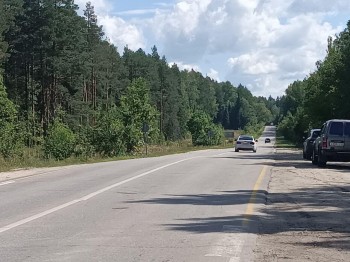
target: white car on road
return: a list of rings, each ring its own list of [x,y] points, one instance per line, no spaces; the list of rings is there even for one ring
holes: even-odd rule
[[[258,140],[255,140],[253,136],[247,135],[240,135],[236,141],[235,150],[235,152],[239,152],[239,150],[246,150],[256,152],[257,150],[257,144]]]

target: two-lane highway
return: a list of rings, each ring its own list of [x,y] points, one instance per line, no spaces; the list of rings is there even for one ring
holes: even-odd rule
[[[20,179],[0,185],[0,261],[232,261],[251,261],[257,224],[249,219],[260,203],[259,193],[266,189],[269,173],[269,165],[272,161],[273,148],[271,144],[264,144],[264,136],[260,140],[257,153],[249,152],[235,153],[233,149],[201,151],[155,158],[138,159],[72,167],[47,174]],[[265,136],[274,137],[274,129],[267,127]]]

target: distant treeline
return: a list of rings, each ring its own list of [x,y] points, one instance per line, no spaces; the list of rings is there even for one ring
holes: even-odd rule
[[[323,122],[329,119],[350,119],[350,20],[345,30],[333,39],[329,36],[328,41],[327,55],[324,60],[316,63],[317,69],[302,81],[296,81],[290,85],[286,91],[286,95],[282,97],[279,103],[281,110],[282,120],[279,126],[279,131],[287,138],[295,142],[301,142],[303,136],[310,128],[320,128]]]
[[[145,139],[150,143],[161,143],[165,141],[174,141],[191,138],[195,145],[220,144],[222,137],[222,129],[242,129],[256,127],[275,120],[279,117],[278,101],[272,98],[254,97],[248,89],[241,85],[235,87],[229,82],[220,83],[195,71],[181,71],[176,64],[169,65],[165,57],[159,55],[155,45],[149,55],[141,49],[133,51],[126,46],[121,55],[104,35],[102,27],[98,26],[96,13],[90,2],[86,4],[83,17],[77,14],[78,7],[73,0],[0,0],[0,57],[1,61],[0,88],[0,150],[3,157],[8,158],[21,152],[24,147],[41,147],[46,155],[61,159],[68,157],[74,153],[80,155],[89,155],[97,152],[103,155],[117,155],[134,152],[141,146]],[[143,131],[148,131],[145,138]]]

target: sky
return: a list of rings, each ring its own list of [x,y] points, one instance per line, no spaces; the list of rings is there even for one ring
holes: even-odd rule
[[[156,45],[159,55],[165,55],[169,64],[175,63],[182,69],[195,70],[220,82],[229,81],[234,85],[243,84],[256,96],[275,97],[283,95],[288,85],[297,80],[302,80],[316,69],[315,63],[326,56],[327,40],[329,36],[334,37],[345,29],[347,22],[350,18],[350,0],[186,0],[91,0],[97,14],[99,24],[103,26],[105,32],[110,42],[116,46],[121,55],[126,44],[132,51],[141,48],[147,53],[151,53],[151,47]],[[86,0],[75,0],[82,11],[85,6]]]

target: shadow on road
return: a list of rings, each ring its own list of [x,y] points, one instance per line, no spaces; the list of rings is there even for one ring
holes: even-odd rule
[[[350,184],[346,183],[334,185],[303,187],[288,193],[269,193],[261,190],[256,193],[256,202],[265,204],[257,215],[252,215],[248,217],[244,215],[232,216],[198,217],[177,220],[173,223],[164,225],[168,230],[192,232],[197,234],[206,233],[224,233],[228,231],[234,233],[273,234],[287,232],[324,232],[337,233],[336,237],[319,239],[315,242],[305,242],[295,244],[306,246],[322,246],[337,249],[350,250]],[[247,190],[226,191],[215,194],[185,195],[167,195],[163,197],[137,201],[132,201],[127,203],[135,203],[177,205],[223,206],[247,204],[254,192]],[[298,154],[281,154],[277,156],[265,155],[244,155],[234,157],[244,159],[271,159],[264,164],[276,167],[315,168],[307,161],[303,161]],[[335,165],[326,167],[335,171],[350,173],[350,165]],[[248,220],[251,226],[242,227],[242,222]],[[321,173],[323,169],[318,169]]]
[[[163,225],[169,230],[180,231],[184,231],[198,234],[205,233],[224,233],[228,231],[232,233],[274,234],[292,231],[310,231],[319,232],[324,231],[337,233],[341,233],[343,236],[316,242],[318,246],[323,245],[330,248],[345,248],[350,250],[350,226],[348,226],[350,221],[350,185],[345,185],[342,187],[328,187],[306,188],[287,194],[268,194],[264,191],[259,191],[257,195],[257,203],[266,203],[266,206],[260,211],[261,215],[253,215],[248,217],[243,215],[235,216],[199,217],[187,219],[178,219],[175,223]],[[233,191],[231,192],[219,192],[218,194],[196,195],[176,195],[153,199],[128,202],[131,203],[163,204],[166,205],[200,205],[215,206],[247,204],[253,192],[251,191]],[[270,208],[270,205],[276,205],[283,206],[291,203],[296,203],[303,209],[312,209],[317,211],[307,211]],[[241,227],[243,222],[248,220],[250,225],[256,226]],[[298,243],[301,245],[316,245],[316,243]],[[327,198],[323,198],[326,194]]]
[[[217,194],[211,194],[189,195],[166,195],[161,198],[155,198],[147,200],[132,201],[128,201],[128,203],[144,203],[174,205],[201,205],[214,206],[239,205],[248,203],[251,197],[252,191],[247,191],[241,190],[243,191],[234,191],[230,192],[224,191]],[[268,192],[259,189],[258,194],[261,195],[266,195]],[[267,199],[263,198],[264,199],[258,199],[258,203],[265,203]]]
[[[220,156],[219,158],[231,159],[252,160],[266,160],[256,163],[256,165],[264,165],[274,167],[293,167],[299,169],[312,169],[319,170],[320,172],[324,169],[328,169],[337,171],[341,172],[345,172],[350,174],[350,164],[348,163],[332,162],[328,162],[326,168],[319,168],[312,164],[310,160],[304,160],[300,152],[296,151],[292,153],[265,154],[243,154],[233,152],[236,154],[233,156]],[[251,163],[243,164],[244,165],[252,165]]]

